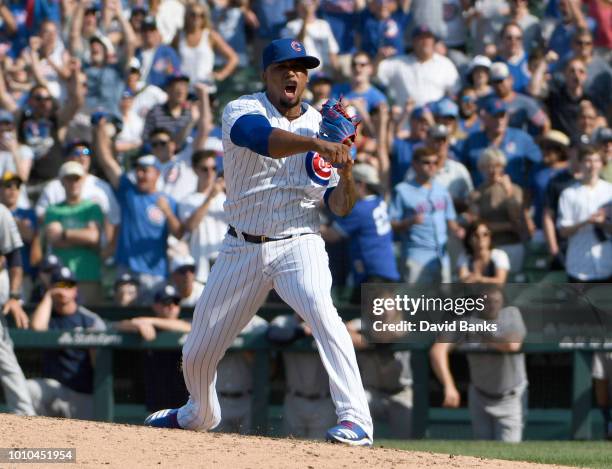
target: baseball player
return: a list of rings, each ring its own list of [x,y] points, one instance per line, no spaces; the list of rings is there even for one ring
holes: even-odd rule
[[[496,322],[498,326],[498,332],[484,333],[478,337],[471,337],[472,343],[466,343],[461,346],[469,350],[470,347],[484,347],[493,353],[467,353],[471,381],[468,398],[474,438],[478,440],[498,440],[506,442],[521,442],[527,399],[527,379],[524,353],[517,353],[527,332],[520,311],[514,306],[504,306],[503,292],[496,287],[491,287],[486,290],[485,311],[486,319]],[[451,335],[434,344],[430,351],[432,369],[444,388],[444,407],[458,407],[460,403],[460,396],[449,367],[448,354],[453,347],[464,341],[468,342],[466,332]],[[477,322],[482,319],[471,318]]]
[[[282,354],[285,371],[286,387],[283,421],[285,433],[291,436],[301,438],[319,439],[323,436],[326,429],[335,423],[334,407],[330,397],[328,382],[329,378],[318,355],[310,352],[283,350]],[[267,335],[268,339],[272,342],[280,344],[288,344],[300,338],[307,336],[312,336],[312,330],[296,315],[279,315],[271,322]]]
[[[224,206],[229,228],[203,294],[195,308],[192,330],[183,348],[183,371],[190,398],[182,408],[160,410],[147,418],[144,423],[151,426],[205,430],[216,427],[222,418],[215,387],[217,365],[234,338],[253,316],[273,288],[287,304],[301,316],[312,330],[322,360],[329,377],[330,389],[339,424],[326,432],[328,440],[353,445],[372,445],[372,422],[351,339],[334,306],[330,295],[331,277],[323,241],[319,235],[318,203],[323,199],[334,213],[341,216],[349,213],[356,199],[349,145],[355,134],[355,129],[335,141],[329,139],[333,126],[349,120],[336,106],[329,106],[323,115],[301,101],[310,69],[317,67],[320,60],[306,54],[304,46],[294,39],[279,39],[271,42],[263,52],[263,80],[266,91],[242,97],[229,103],[224,110],[222,124],[227,199]]]
[[[21,281],[23,272],[20,248],[23,244],[15,221],[10,212],[4,205],[0,205],[0,254],[3,258],[1,265],[8,267],[8,292],[5,285],[0,285],[0,304],[3,305],[0,315],[0,382],[3,388],[9,410],[19,415],[36,415],[27,387],[26,380],[15,355],[12,342],[9,335],[5,316],[10,313],[14,317],[17,328],[28,328],[29,322],[28,317],[21,307]]]

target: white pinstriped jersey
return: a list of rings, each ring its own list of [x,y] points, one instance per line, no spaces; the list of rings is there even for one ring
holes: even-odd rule
[[[319,218],[317,206],[327,188],[337,185],[339,177],[335,169],[314,152],[303,153],[280,159],[275,159],[260,155],[247,148],[236,146],[230,139],[231,128],[239,117],[249,114],[259,114],[267,118],[272,126],[301,135],[314,137],[319,129],[321,114],[311,106],[303,103],[304,111],[299,118],[291,121],[284,117],[270,102],[264,92],[243,96],[229,103],[224,110],[222,121],[222,129],[224,152],[224,167],[227,197],[224,207],[228,223],[240,231],[251,234],[278,237],[301,233],[315,233],[319,231]]]

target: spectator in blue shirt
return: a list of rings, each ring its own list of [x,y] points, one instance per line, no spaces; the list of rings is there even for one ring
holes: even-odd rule
[[[353,52],[355,40],[355,23],[358,12],[358,0],[321,0],[319,11],[320,11],[321,17],[329,23],[335,38],[339,46],[339,56],[347,56]]]
[[[513,90],[513,86],[514,80],[506,63],[502,62],[495,62],[490,69],[491,81],[495,95],[506,103],[508,110],[510,127],[518,128],[527,132],[531,135],[539,135],[546,132],[550,129],[550,121],[545,113],[537,102],[532,98],[522,93],[517,92]]]
[[[528,185],[528,175],[531,165],[541,162],[541,151],[532,138],[525,132],[508,126],[508,109],[506,103],[497,97],[487,99],[483,107],[482,117],[484,125],[484,130],[470,134],[464,144],[462,161],[470,170],[475,186],[479,186],[483,179],[478,169],[478,161],[482,153],[487,147],[494,146],[503,151],[507,159],[507,166],[506,171],[514,183],[526,189]]]
[[[98,160],[109,181],[115,190],[121,211],[121,222],[116,253],[116,262],[120,271],[127,271],[137,277],[141,287],[142,303],[148,302],[157,286],[166,280],[168,273],[168,264],[166,254],[168,236],[172,234],[180,240],[183,230],[177,215],[177,204],[173,199],[157,190],[157,185],[160,174],[160,163],[154,155],[141,156],[136,162],[135,174],[125,175],[113,155],[111,142],[105,130],[106,119],[101,119],[95,130],[95,136]]]
[[[482,122],[478,114],[477,99],[477,95],[475,89],[470,86],[465,86],[460,92],[458,96],[459,112],[460,117],[459,122],[459,129],[466,134],[482,130]]]
[[[555,52],[562,59],[566,57],[571,48],[571,41],[573,37],[578,29],[591,29],[595,26],[593,21],[588,21],[582,11],[581,1],[577,0],[559,0],[558,6],[560,17],[551,35],[548,43],[549,49]]]
[[[353,303],[360,303],[360,287],[362,283],[375,282],[386,283],[400,281],[393,249],[393,236],[386,201],[379,195],[380,187],[380,179],[376,170],[373,166],[361,163],[354,166],[353,175],[356,185],[358,200],[350,214],[344,218],[336,217],[331,227],[322,227],[322,236],[326,242],[336,242],[345,239],[350,240],[350,254],[352,266],[353,282],[355,289],[352,297]]]
[[[463,239],[465,232],[455,221],[456,215],[451,197],[448,191],[433,180],[438,170],[438,157],[432,148],[422,147],[414,151],[412,163],[416,178],[398,184],[394,191],[390,211],[392,228],[400,237],[402,244],[402,265],[404,272],[404,280],[409,283],[434,284],[442,282],[447,283],[451,281],[450,259],[447,251],[448,231],[452,230],[459,239]]]
[[[353,100],[360,99],[365,102],[367,111],[369,113],[378,108],[387,104],[387,98],[380,90],[371,84],[371,78],[373,74],[373,69],[371,61],[367,53],[362,51],[356,53],[353,57],[351,63],[351,77],[350,82],[337,85],[332,88],[332,95],[337,98],[343,97],[348,100]]]
[[[531,74],[528,68],[528,56],[523,47],[523,34],[521,26],[514,22],[507,22],[502,29],[500,35],[500,46],[499,55],[495,60],[506,63],[513,78],[513,90],[523,93],[526,93],[531,78]]]
[[[381,59],[405,53],[404,38],[404,33],[410,19],[409,8],[409,2],[405,0],[369,0],[366,8],[362,11],[358,31],[360,48],[364,51],[373,59],[377,56]]]
[[[169,77],[177,73],[180,69],[180,58],[175,49],[162,43],[162,39],[154,17],[149,16],[143,21],[142,30],[142,39],[143,43],[142,48],[138,51],[137,56],[141,64],[142,79],[148,84],[160,87],[164,87]]]

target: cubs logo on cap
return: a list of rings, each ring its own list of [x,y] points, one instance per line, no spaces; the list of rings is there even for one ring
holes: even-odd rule
[[[328,186],[332,173],[332,165],[326,161],[316,152],[308,152],[305,159],[306,169],[308,175],[312,181],[321,186]]]
[[[264,49],[262,57],[262,66],[264,70],[270,65],[287,61],[296,60],[302,62],[307,69],[317,68],[320,64],[320,60],[316,57],[308,55],[302,43],[294,39],[288,38],[278,39],[273,41]]]

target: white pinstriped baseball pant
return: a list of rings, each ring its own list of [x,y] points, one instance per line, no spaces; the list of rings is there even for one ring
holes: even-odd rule
[[[309,234],[285,240],[256,244],[226,235],[220,254],[211,272],[206,287],[195,308],[192,329],[183,348],[183,373],[190,396],[188,402],[178,411],[178,422],[184,428],[196,430],[209,430],[220,424],[221,412],[215,388],[217,365],[235,338],[262,305],[270,289],[274,288],[281,298],[304,319],[311,328],[324,366],[329,376],[330,392],[335,405],[338,421],[347,420],[359,423],[372,438],[373,434],[372,422],[351,339],[333,304],[331,297],[331,276],[323,240],[319,235]]]

